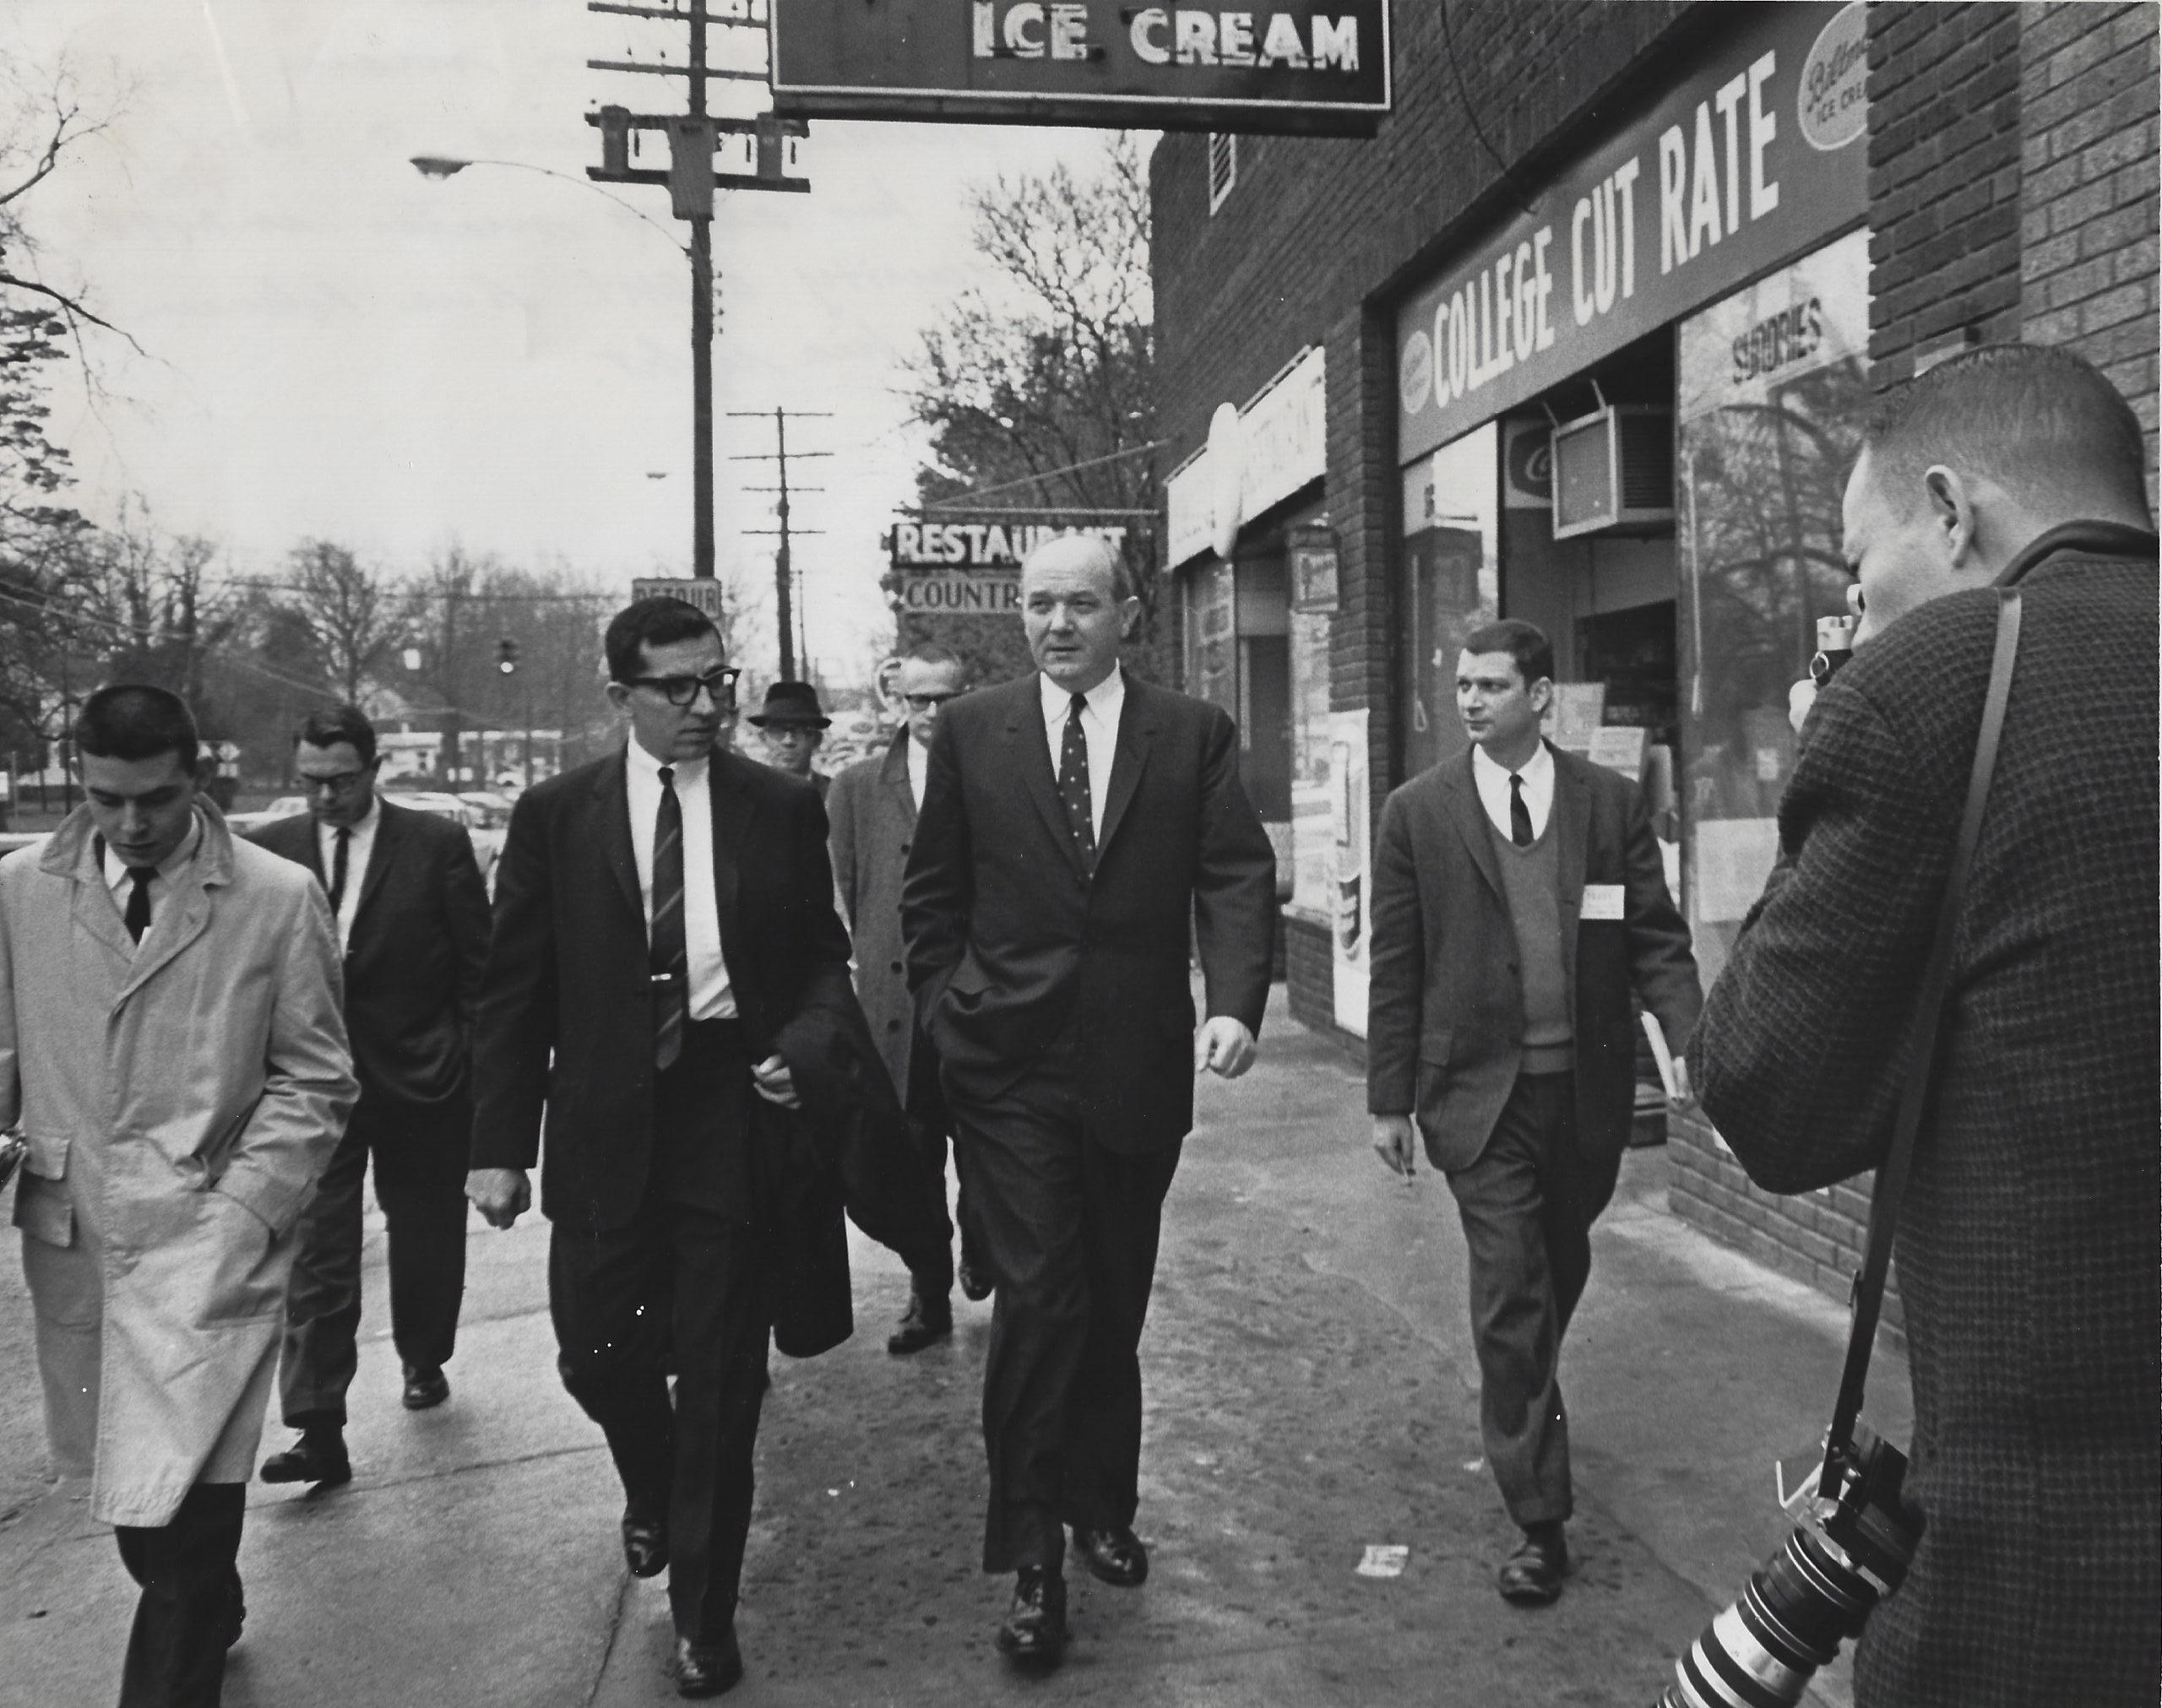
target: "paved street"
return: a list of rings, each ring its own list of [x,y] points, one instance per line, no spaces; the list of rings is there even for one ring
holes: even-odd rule
[[[1806,1454],[1830,1403],[1844,1318],[1830,1304],[1708,1243],[1664,1212],[1664,1153],[1632,1152],[1564,1366],[1578,1469],[1578,1573],[1553,1610],[1512,1610],[1491,1591],[1491,1566],[1511,1535],[1480,1457],[1463,1294],[1464,1252],[1445,1185],[1393,1182],[1366,1150],[1360,1079],[1344,1055],[1287,1022],[1279,991],[1261,1067],[1234,1087],[1210,1084],[1172,1196],[1144,1360],[1150,1396],[1140,1529],[1154,1550],[1149,1584],[1126,1593],[1074,1574],[1069,1660],[1047,1680],[1010,1673],[990,1646],[1005,1586],[976,1571],[982,1468],[975,1417],[990,1307],[964,1305],[955,1340],[906,1361],[883,1351],[906,1283],[891,1255],[856,1243],[856,1337],[807,1364],[775,1358],[741,1626],[748,1669],[742,1704],[1358,1704],[1406,1701],[1649,1705],[1682,1646],[1779,1537],[1769,1456]],[[532,1218],[507,1236],[474,1225],[467,1311],[448,1407],[414,1417],[397,1407],[397,1361],[383,1329],[380,1223],[370,1235],[370,1304],[350,1434],[356,1482],[321,1496],[254,1485],[243,1558],[251,1615],[225,1692],[231,1708],[455,1705],[627,1705],[672,1701],[663,1589],[626,1576],[614,1536],[621,1502],[599,1437],[559,1388],[542,1293],[546,1228]],[[112,1700],[132,1592],[110,1542],[67,1488],[43,1494],[26,1309],[11,1231],[0,1274],[0,1708],[66,1708]],[[1871,1415],[1904,1433],[1904,1375],[1884,1370]],[[1370,1543],[1410,1548],[1401,1575],[1372,1579],[1355,1571]]]

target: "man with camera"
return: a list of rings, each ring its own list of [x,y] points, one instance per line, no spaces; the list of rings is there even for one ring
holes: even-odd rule
[[[2157,556],[2139,423],[2105,379],[2074,355],[2046,348],[1997,344],[1963,352],[1885,395],[1871,420],[1844,498],[1845,551],[1865,602],[1854,659],[1817,697],[1779,815],[1780,857],[1708,1001],[1688,1055],[1705,1108],[1753,1179],[1774,1191],[1805,1192],[1883,1163],[1915,1047],[1924,972],[1950,876],[1996,649],[2001,589],[2018,589],[2017,654],[1995,767],[1953,933],[1931,1101],[1925,1106],[1896,1226],[1916,1418],[1904,1492],[1921,1532],[1904,1580],[1868,1622],[1856,1656],[1856,1702],[1909,1707],[2153,1703],[2158,1662],[2157,1243]]]

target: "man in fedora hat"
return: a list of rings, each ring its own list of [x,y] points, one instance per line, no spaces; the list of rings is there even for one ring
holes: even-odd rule
[[[769,684],[761,711],[752,715],[749,721],[762,732],[769,762],[775,769],[812,782],[822,800],[826,797],[830,778],[812,770],[812,759],[831,721],[823,712],[814,685],[802,681],[779,680]]]

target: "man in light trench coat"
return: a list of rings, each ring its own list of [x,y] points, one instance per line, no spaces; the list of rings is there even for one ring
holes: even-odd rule
[[[339,953],[322,890],[306,869],[234,838],[215,807],[196,797],[199,745],[187,706],[164,690],[133,686],[102,689],[87,702],[75,730],[87,800],[46,843],[0,860],[0,1128],[19,1126],[29,1147],[14,1212],[33,1304],[49,1440],[60,1475],[91,1478],[91,1516],[114,1526],[123,1563],[143,1588],[122,1670],[122,1708],[215,1708],[243,1611],[236,1564],[244,1499],[273,1380],[297,1218],[358,1095],[340,1013]]]

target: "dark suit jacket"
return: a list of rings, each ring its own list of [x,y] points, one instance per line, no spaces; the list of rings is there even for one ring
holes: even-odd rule
[[[621,750],[530,789],[518,800],[497,870],[494,932],[483,989],[475,1062],[474,1167],[531,1168],[540,1151],[545,1104],[546,1162],[541,1178],[541,1212],[620,1228],[637,1213],[647,1190],[654,1151],[655,1022],[646,925],[629,826],[624,756]],[[753,1060],[771,1052],[785,1029],[823,1009],[842,1030],[856,1008],[847,976],[848,939],[834,914],[823,811],[810,786],[723,751],[709,762],[715,887],[724,958]],[[838,1186],[807,1181],[796,1170],[774,1208],[789,1218],[784,1259],[812,1265],[781,1297],[838,1301],[844,1318],[795,1335],[785,1351],[813,1351],[845,1337],[846,1273]],[[788,1120],[757,1101],[750,1142],[807,1162]]]
[[[1447,1171],[1469,1166],[1483,1151],[1518,1075],[1524,1022],[1516,940],[1489,821],[1477,794],[1469,749],[1401,785],[1385,802],[1374,851],[1369,1026],[1369,1109],[1380,1114],[1415,1113],[1433,1165]],[[1551,832],[1556,838],[1565,967],[1574,1019],[1578,1142],[1589,1157],[1614,1158],[1625,1145],[1632,1114],[1635,1032],[1629,995],[1633,987],[1677,1050],[1693,1028],[1702,998],[1687,929],[1669,895],[1639,790],[1621,776],[1557,750]],[[1582,921],[1579,915],[1587,884],[1621,886],[1622,919]]]
[[[344,1011],[364,1098],[420,1104],[443,1103],[467,1090],[470,1047],[489,939],[489,904],[467,832],[448,820],[378,798],[380,820],[361,884],[344,964]],[[275,820],[253,832],[249,839],[323,877],[317,827],[311,815]]]
[[[1898,1226],[1897,1260],[1916,1414],[1907,1488],[1925,1515],[1925,1537],[1903,1587],[1871,1616],[1856,1659],[1857,1697],[1911,1705],[2153,1702],[2162,1580],[2158,1456],[2158,1036],[2157,555],[2154,538],[2089,525],[2076,536],[2127,556],[2072,550],[2024,574],[2022,640],[1996,770],[1958,924],[1935,1094],[1920,1133]],[[1752,1178],[1774,1191],[1803,1191],[1876,1167],[1883,1158],[1914,1038],[1915,1003],[1955,842],[1993,652],[1997,601],[1984,589],[1943,597],[1898,618],[1817,699],[1779,814],[1780,860],[1711,995],[1689,1058],[1706,1109]]]
[[[1078,1019],[1084,1131],[1092,1140],[1129,1154],[1167,1146],[1192,1127],[1193,1008],[1187,975],[1189,938],[1198,942],[1209,1014],[1234,1017],[1258,1033],[1268,989],[1275,893],[1274,852],[1238,776],[1236,728],[1220,709],[1128,676],[1093,882],[1067,831],[1047,746],[1037,677],[1034,675],[951,702],[938,722],[902,896],[910,978],[951,1085],[997,1088]]]
[[[906,1104],[916,1006],[907,982],[900,909],[903,877],[918,816],[906,769],[910,732],[904,727],[884,755],[870,757],[845,769],[834,778],[826,802],[830,824],[830,846],[838,892],[856,950],[856,991],[882,1059],[903,1103]]]

